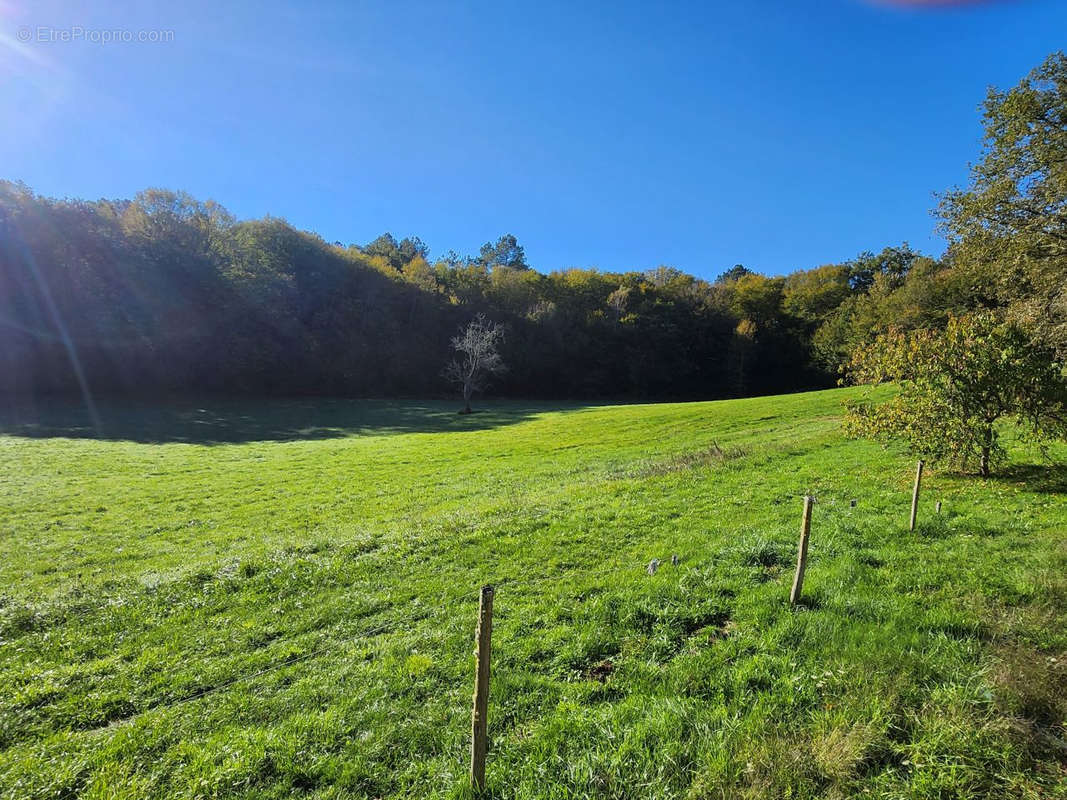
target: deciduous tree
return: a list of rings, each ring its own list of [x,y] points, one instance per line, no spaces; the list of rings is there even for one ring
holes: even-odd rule
[[[853,435],[903,441],[916,453],[966,468],[976,468],[986,477],[1002,453],[996,423],[1009,416],[1029,434],[1041,439],[1065,434],[1067,388],[1062,365],[1054,359],[1051,350],[1035,345],[1017,326],[999,321],[992,312],[982,312],[949,319],[946,328],[889,332],[855,353],[850,368],[852,377],[860,383],[898,383],[899,391],[883,403],[860,402],[851,406],[846,417],[846,430]]]
[[[498,348],[504,337],[503,327],[489,320],[480,313],[456,336],[452,337],[451,344],[458,356],[445,368],[445,377],[450,381],[460,386],[464,402],[463,413],[471,413],[470,402],[473,392],[483,390],[491,377],[505,372],[506,368]]]
[[[991,89],[984,105],[984,153],[972,168],[969,187],[944,194],[940,212],[960,268],[971,271],[974,282],[987,285],[1008,308],[1009,315],[1040,340],[1053,346],[1061,356],[1067,356],[1067,54],[1055,53],[1016,86],[1006,91]]]

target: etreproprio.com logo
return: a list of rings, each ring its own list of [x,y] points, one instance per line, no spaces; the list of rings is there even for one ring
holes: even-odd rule
[[[160,29],[93,28],[75,25],[66,27],[44,26],[21,26],[15,36],[20,43],[74,43],[85,42],[93,44],[134,43],[173,43],[175,34],[173,30]]]

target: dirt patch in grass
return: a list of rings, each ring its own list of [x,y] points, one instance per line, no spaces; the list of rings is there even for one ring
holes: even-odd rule
[[[614,670],[614,662],[610,659],[606,659],[591,667],[587,673],[587,678],[604,684]]]

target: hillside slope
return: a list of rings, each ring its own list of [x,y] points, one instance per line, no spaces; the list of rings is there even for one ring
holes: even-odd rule
[[[2,422],[0,540],[0,797],[447,797],[464,796],[477,590],[485,581],[497,585],[488,778],[493,797],[1067,797],[1064,726],[1067,715],[1067,471],[1018,446],[1003,476],[986,481],[927,471],[917,532],[906,529],[914,462],[905,456],[841,437],[838,416],[849,389],[788,396],[702,403],[561,408],[504,403],[465,418],[446,405],[333,401],[154,409],[106,409],[99,436],[63,408]],[[787,604],[803,493],[817,494],[804,606]]]

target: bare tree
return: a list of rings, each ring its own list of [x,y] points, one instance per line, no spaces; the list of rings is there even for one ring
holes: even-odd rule
[[[482,314],[478,314],[460,333],[451,340],[452,347],[457,353],[457,357],[445,368],[444,377],[448,380],[461,386],[465,406],[462,413],[471,413],[470,400],[473,392],[483,390],[492,376],[501,374],[507,370],[498,351],[498,344],[503,341],[504,331],[503,326],[489,320]]]

